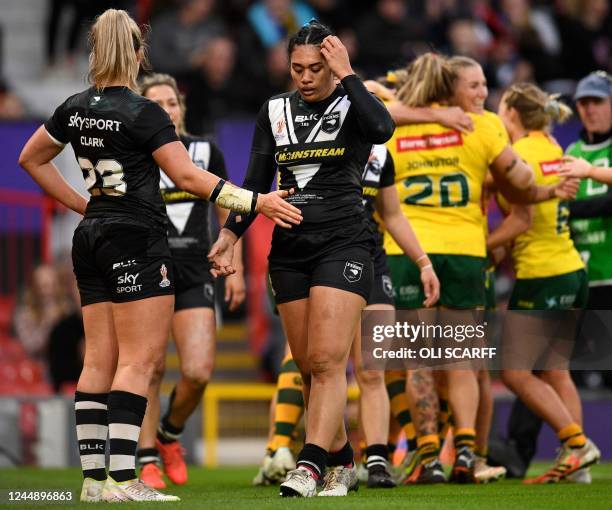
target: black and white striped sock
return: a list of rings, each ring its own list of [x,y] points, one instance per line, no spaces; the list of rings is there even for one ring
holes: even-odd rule
[[[139,395],[123,391],[110,391],[108,401],[108,413],[110,448],[109,476],[117,482],[123,482],[136,478],[135,465],[135,457],[141,425],[146,411],[147,399]]]
[[[366,453],[366,464],[368,471],[375,471],[385,469],[387,468],[388,453],[388,449],[387,445],[383,444],[375,444],[367,447],[365,451]]]
[[[144,467],[147,464],[153,463],[160,464],[160,458],[158,450],[155,448],[139,448],[136,453],[136,459],[138,464],[140,468]]]
[[[75,391],[75,409],[76,429],[82,470],[84,478],[91,478],[95,480],[102,481],[106,479],[105,458],[106,443],[108,432],[108,414],[107,407],[108,393],[93,394]]]
[[[309,470],[316,479],[320,479],[323,475],[325,471],[328,452],[317,445],[310,443],[306,443],[299,454],[297,461],[297,468],[301,467]]]

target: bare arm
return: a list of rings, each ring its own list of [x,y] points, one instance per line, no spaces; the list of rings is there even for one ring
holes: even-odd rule
[[[31,176],[34,180],[45,192],[68,208],[80,214],[84,214],[88,201],[64,179],[52,160],[62,151],[63,147],[56,144],[50,137],[42,125],[31,137],[23,148],[19,158],[19,163]]]
[[[225,288],[224,299],[230,311],[236,310],[244,300],[246,296],[246,288],[242,252],[243,243],[241,238],[234,245],[232,264],[235,272],[225,277]],[[218,207],[215,207],[215,210],[219,224],[222,226],[229,216],[229,210]]]
[[[537,203],[555,198],[566,200],[573,199],[578,191],[579,183],[575,178],[565,178],[555,185],[536,185],[532,168],[520,158],[513,148],[507,146],[491,165],[490,170],[496,187],[507,200],[515,204],[530,204]]]
[[[209,201],[215,189],[222,180],[217,176],[196,166],[191,160],[183,144],[179,141],[175,141],[163,145],[152,153],[156,162],[179,188],[189,192]],[[289,229],[292,224],[299,224],[302,218],[299,210],[284,200],[292,192],[283,190],[262,194],[256,194],[256,204],[251,203],[254,192],[237,187],[225,182],[216,202],[219,206],[241,213],[248,213],[253,210],[270,218],[278,225]]]
[[[380,189],[375,202],[376,209],[383,221],[386,229],[395,240],[407,256],[414,262],[425,253],[424,252],[409,222],[400,209],[399,198],[395,186],[389,186]]]
[[[506,196],[509,200],[516,202],[529,202],[533,194],[533,189],[535,185],[535,179],[533,171],[529,165],[523,161],[513,148],[508,145],[503,150],[492,163],[490,167],[492,177],[502,193],[504,193],[504,189],[510,190],[523,200],[513,200]]]
[[[457,107],[438,108],[426,107],[409,107],[397,101],[386,103],[389,112],[396,125],[401,125],[425,123],[437,123],[452,129],[467,133],[473,130],[473,120],[461,108]]]
[[[395,91],[389,88],[374,80],[365,80],[363,83],[369,92],[373,93],[383,101],[395,101]]]
[[[533,206],[522,204],[512,204],[510,212],[498,227],[489,234],[486,245],[487,251],[491,251],[498,247],[508,244],[521,234],[528,230],[531,226],[533,218]]]
[[[241,238],[236,241],[234,248],[233,265],[236,271],[243,271],[242,243],[242,239]],[[220,226],[222,227],[225,223],[229,215],[229,210],[225,209],[215,206],[215,212]]]
[[[386,228],[404,252],[419,268],[421,272],[421,278],[426,298],[423,304],[426,308],[432,306],[438,301],[440,293],[440,284],[430,259],[423,250],[408,220],[403,214],[400,208],[398,195],[395,186],[387,186],[380,189],[375,202],[376,209],[383,221]]]
[[[152,153],[156,162],[160,167],[180,189],[187,191],[204,199],[208,200],[220,178],[212,173],[197,167],[192,161],[182,142],[178,141],[174,141],[163,145]]]
[[[440,108],[422,107],[408,107],[395,99],[395,91],[373,80],[368,80],[363,83],[369,91],[376,95],[382,100],[386,102],[387,109],[396,125],[402,125],[426,123],[438,123],[452,129],[456,129],[466,133],[473,130],[473,120],[461,108],[457,107]]]
[[[608,167],[598,167],[593,165],[584,159],[567,155],[563,157],[563,162],[560,170],[559,175],[567,177],[585,178],[589,178],[605,184],[612,184],[612,168]]]

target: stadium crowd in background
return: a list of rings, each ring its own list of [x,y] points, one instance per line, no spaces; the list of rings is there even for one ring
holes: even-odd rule
[[[4,80],[0,77],[0,120],[14,120],[26,117],[25,116],[25,109],[20,99]]]
[[[491,92],[488,107],[497,106],[500,91],[514,82],[536,81],[550,91],[572,95],[576,81],[595,69],[612,70],[612,14],[608,0],[413,0],[262,0],[256,1],[234,0],[107,0],[97,2],[49,0],[45,54],[52,75],[67,71],[75,75],[75,61],[86,56],[84,33],[94,17],[108,7],[125,8],[140,22],[151,25],[150,56],[154,71],[175,74],[189,106],[188,128],[196,135],[211,131],[218,120],[233,115],[252,116],[267,97],[287,90],[290,84],[284,44],[286,36],[314,16],[335,30],[345,45],[356,70],[365,79],[379,76],[430,49],[447,54],[459,54],[475,58],[483,67]],[[68,26],[67,49],[60,43],[63,33],[58,27],[62,11],[73,12]],[[202,96],[215,98],[215,107],[200,100]],[[240,90],[240,83],[249,83],[247,90]]]
[[[468,125],[459,129],[465,137],[460,145],[467,151],[485,149],[476,161],[472,152],[457,159],[463,162],[470,160],[470,166],[462,169],[471,181],[460,187],[460,196],[452,196],[448,188],[440,192],[440,208],[454,214],[467,214],[461,221],[461,229],[445,227],[444,221],[434,229],[436,214],[444,214],[425,202],[430,195],[408,192],[410,176],[397,172],[396,179],[406,217],[422,224],[415,231],[426,252],[434,256],[424,259],[425,267],[441,274],[441,305],[452,308],[477,309],[485,306],[485,280],[480,278],[487,255],[483,233],[484,224],[480,194],[489,169],[505,197],[497,202],[507,206],[505,212],[512,218],[514,202],[545,203],[548,209],[535,209],[520,209],[527,214],[520,231],[513,236],[517,241],[534,242],[528,235],[538,229],[531,225],[541,217],[555,222],[555,235],[563,234],[565,243],[560,249],[573,260],[554,273],[520,272],[517,261],[521,254],[513,252],[518,279],[515,291],[531,296],[545,288],[552,288],[551,277],[575,276],[580,279],[567,292],[585,298],[567,303],[567,309],[589,308],[610,309],[610,279],[607,246],[588,246],[593,237],[589,233],[610,232],[610,190],[598,184],[589,163],[598,166],[610,166],[610,75],[605,72],[612,69],[612,14],[607,0],[528,1],[524,0],[474,0],[470,2],[455,0],[440,0],[407,2],[400,0],[355,1],[341,0],[313,0],[309,2],[282,0],[261,0],[253,2],[202,0],[104,2],[95,8],[113,5],[129,8],[142,22],[150,23],[152,29],[149,40],[151,62],[156,72],[171,72],[177,77],[178,89],[173,85],[173,96],[180,104],[182,125],[184,110],[178,88],[186,94],[187,113],[184,120],[187,131],[195,136],[213,132],[218,121],[233,116],[253,116],[262,104],[281,101],[276,95],[292,89],[292,77],[302,94],[287,95],[285,109],[313,108],[308,101],[322,100],[346,92],[353,115],[357,116],[354,138],[366,145],[385,141],[393,132],[391,122],[379,140],[364,128],[373,117],[385,121],[387,114],[381,104],[368,95],[352,72],[351,65],[364,78],[383,76],[391,69],[398,69],[402,80],[396,100],[407,108],[437,108],[440,103],[454,105],[452,85],[462,73],[451,65],[458,59],[447,60],[443,55],[461,56],[464,67],[478,68],[478,77],[473,88],[479,111],[464,108],[462,122],[468,117]],[[311,257],[314,246],[323,253],[338,240],[339,233],[330,234],[330,241],[318,239],[304,249],[294,250],[284,247],[294,246],[306,236],[299,228],[287,233],[277,229],[272,251],[281,253],[284,258],[271,259],[271,279],[287,335],[304,382],[304,391],[307,401],[312,386],[313,397],[306,431],[308,439],[297,461],[297,469],[282,473],[288,477],[281,486],[281,495],[311,496],[316,494],[316,479],[325,478],[324,495],[344,495],[356,486],[356,473],[353,469],[353,452],[345,434],[340,411],[345,392],[335,393],[329,388],[344,388],[347,357],[353,334],[345,324],[356,326],[357,313],[362,309],[370,287],[363,291],[349,290],[340,297],[347,284],[340,278],[342,285],[332,282],[332,276],[325,275],[319,284],[313,283],[316,264],[330,261],[309,259],[299,266],[298,255]],[[60,291],[60,273],[52,267],[42,265],[33,273],[31,285],[15,315],[15,332],[33,359],[47,359],[55,388],[59,389],[80,370],[81,318],[69,296]],[[589,466],[599,458],[599,452],[583,433],[580,403],[568,371],[558,371],[551,375],[541,371],[519,370],[503,375],[504,381],[528,406],[553,427],[561,442],[561,451],[552,470],[531,482],[536,483],[557,482]],[[487,390],[489,382],[483,384],[477,371],[446,372],[445,379],[431,394],[437,406],[444,404],[447,423],[451,414],[454,422],[456,456],[451,478],[460,483],[478,482],[474,475],[475,453],[486,459],[486,446],[480,451],[478,440],[478,395]],[[279,164],[273,155],[279,145],[319,143],[331,141],[326,135],[335,132],[334,123],[324,125],[329,120],[339,120],[341,127],[345,117],[327,119],[328,110],[319,112],[322,138],[306,139],[311,130],[308,121],[301,122],[294,133],[291,117],[285,114],[272,119],[273,106],[260,109],[253,152],[244,188],[267,192]],[[108,416],[121,426],[123,417],[117,418],[118,410],[127,413],[130,406],[139,409],[131,418],[133,426],[139,427],[144,415],[146,386],[157,395],[159,379],[149,387],[149,380],[162,372],[163,334],[158,331],[156,337],[145,327],[134,336],[154,336],[155,351],[147,361],[147,375],[126,383],[110,369],[107,386],[90,389],[91,381],[83,376],[76,401],[77,424],[82,406],[108,405]],[[95,471],[82,464],[87,481],[83,493],[87,499],[92,488],[92,500],[100,497],[103,489],[109,499],[165,499],[160,493],[148,491],[136,481],[132,451],[136,437],[124,437],[114,426],[109,473],[114,479],[103,488],[103,466],[97,464]],[[551,119],[564,118],[570,111],[550,92],[558,92],[576,101],[578,114],[584,127],[580,140],[567,149],[568,154],[586,159],[588,164],[572,158],[565,161],[565,175],[585,178],[579,190],[575,180],[573,193],[563,187],[571,181],[553,176],[547,180],[536,172],[534,177],[526,163],[532,151],[540,154],[548,150],[555,162],[561,158],[563,150],[549,135]],[[306,58],[307,65],[288,61],[294,59],[295,39],[287,54],[287,37],[297,32],[302,38],[297,45],[300,53],[310,49],[313,44],[304,32],[320,25],[312,17],[326,21],[336,29],[344,44],[334,38],[315,41],[316,52],[327,55],[329,79],[323,83],[331,95],[319,97],[315,86],[304,85],[294,77],[317,65]],[[53,1],[49,22],[47,64],[52,67],[59,66],[56,49],[57,21],[65,5],[72,5],[75,17],[69,38],[67,60],[69,67],[78,56],[78,29],[98,12],[83,2]],[[404,411],[412,415],[412,436],[418,447],[416,451],[420,457],[410,469],[418,468],[411,480],[416,483],[431,483],[422,475],[428,462],[438,462],[440,442],[445,437],[433,419],[435,431],[428,433],[418,429],[419,411],[413,407]],[[253,218],[242,210],[232,214],[219,241],[212,271],[223,275],[230,274],[233,243],[246,229]],[[398,136],[409,134],[417,139],[445,133],[448,127],[445,122],[425,120],[399,122],[389,106],[390,115],[398,125],[388,147],[394,147]],[[421,270],[388,244],[386,252],[396,255],[398,264],[391,264],[396,303],[402,304],[401,289],[420,285],[419,273],[409,274],[409,270]],[[163,453],[165,441],[178,451],[180,446],[177,441],[185,421],[201,397],[205,382],[193,392],[187,415],[179,427],[168,420],[176,394],[171,399],[170,408],[160,427],[157,446]],[[299,187],[297,196],[316,174],[325,175],[318,160],[298,170],[290,166],[288,171],[281,166],[281,185]],[[530,441],[530,453],[522,459],[527,467],[533,453],[541,421],[518,401],[513,412],[521,413],[521,419],[531,420],[531,432],[515,431],[521,440]],[[361,225],[358,221],[354,238],[338,248],[339,253],[351,249],[350,257],[354,258],[369,245],[368,233],[361,239]],[[47,147],[34,151],[30,145],[24,165],[41,182],[40,170],[48,161],[38,162],[33,154],[53,152]],[[68,140],[58,123],[62,113],[59,109],[47,124],[47,131],[57,145]],[[89,306],[89,320],[100,319],[114,314],[100,307],[100,301],[84,301]],[[546,396],[551,387],[562,403],[554,407],[561,418],[549,416],[550,406],[537,404],[548,400]],[[439,176],[436,172],[417,172],[416,178],[458,177],[445,162]],[[0,94],[10,106],[3,114],[7,117],[20,115],[23,110],[12,96]],[[66,338],[70,338],[71,360],[62,364],[61,349],[56,348]],[[429,148],[409,152],[417,166],[401,165],[403,169],[426,168],[419,160]],[[577,251],[587,254],[590,301],[586,303],[587,277]],[[533,299],[529,306],[510,303],[515,308],[541,309],[550,303]],[[364,261],[355,266],[365,286],[370,277]],[[544,120],[533,125],[524,119],[534,107]],[[105,296],[103,301],[138,301],[139,296]],[[149,443],[153,442],[159,412],[149,422]],[[108,188],[102,175],[90,188],[103,187],[98,194],[107,194]],[[533,278],[548,279],[536,290],[526,288]],[[539,143],[525,155],[519,148],[535,138]],[[421,308],[424,296],[419,295],[414,303],[403,303],[403,308]],[[475,264],[467,269],[459,265],[450,271],[448,260]],[[169,301],[164,302],[162,326],[169,322]],[[351,138],[345,145],[360,153],[365,151]],[[123,455],[117,447],[117,439],[130,443]],[[332,80],[332,63],[334,73],[343,79],[343,90]],[[501,98],[501,123],[498,117],[482,109],[496,110]],[[390,152],[396,165],[409,157]],[[153,445],[141,443],[155,463]],[[302,143],[296,133],[299,128],[309,128]],[[551,162],[535,158],[528,163],[538,167]],[[323,195],[329,194],[330,178],[318,191]],[[120,469],[119,456],[130,457],[127,467]],[[578,200],[567,207],[564,202],[578,191]],[[353,186],[360,194],[361,189],[354,178],[343,191]],[[333,321],[323,313],[336,305]],[[80,211],[83,204],[72,196],[74,208]],[[457,238],[451,250],[446,246],[454,234]],[[330,337],[338,339],[334,347],[324,341]],[[306,211],[311,194],[299,206]],[[165,264],[160,271],[163,284],[166,280]],[[525,82],[538,82],[547,93],[530,84]],[[211,308],[208,319],[210,327],[214,323]],[[308,180],[302,187],[299,182],[305,175]],[[185,135],[176,123],[177,135]],[[425,438],[433,445],[427,451]],[[538,388],[542,390],[536,397],[532,393]],[[334,468],[325,475],[326,465]],[[130,80],[130,86],[134,86],[135,73]],[[440,406],[433,415],[442,415]],[[457,293],[449,298],[449,288]],[[343,233],[351,232],[347,223]],[[569,220],[574,240],[570,239]],[[386,101],[395,97],[390,91]],[[365,158],[354,156],[356,163]],[[538,261],[539,268],[549,265]],[[345,317],[345,322],[337,321],[338,317]],[[126,309],[125,303],[115,306]],[[93,98],[90,106],[100,100]],[[171,143],[175,135],[164,142]],[[354,195],[356,205],[361,200]],[[405,378],[399,384],[406,387]],[[308,217],[305,226],[313,220]],[[490,424],[485,427],[487,436]],[[297,172],[313,172],[308,175]],[[141,47],[138,42],[137,55]]]
[[[188,124],[194,133],[200,133],[221,117],[233,113],[242,114],[254,111],[254,107],[272,94],[284,92],[289,82],[285,55],[279,49],[287,35],[313,16],[334,28],[347,47],[356,70],[365,78],[374,78],[402,65],[427,49],[473,57],[481,63],[492,92],[491,101],[496,106],[498,91],[515,82],[532,80],[549,84],[553,92],[572,93],[574,82],[592,70],[612,68],[612,19],[608,2],[604,0],[528,1],[413,1],[394,0],[360,1],[333,0],[308,2],[285,0],[261,0],[257,2],[215,2],[211,0],[182,0],[177,8],[167,1],[165,10],[151,17],[151,58],[160,71],[174,72],[181,58],[189,60],[178,77],[185,92],[192,117],[204,117],[203,125]],[[177,16],[189,8],[200,11],[202,30],[196,32],[181,30],[157,33],[157,26],[164,27],[169,17]],[[197,104],[203,85],[226,105],[218,111]],[[166,42],[165,50],[178,47],[182,40],[183,57],[168,58],[161,43]],[[246,94],[237,94],[234,90],[242,77],[252,84]],[[220,50],[226,62],[222,70],[208,68],[224,65],[210,61],[219,55]],[[214,71],[228,77],[214,77]],[[214,38],[223,36],[222,43]]]

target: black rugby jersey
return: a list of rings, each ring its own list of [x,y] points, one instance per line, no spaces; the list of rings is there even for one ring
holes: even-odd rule
[[[385,145],[374,145],[371,150],[370,155],[362,175],[363,195],[362,201],[366,211],[366,217],[372,230],[375,234],[377,246],[382,246],[383,241],[383,237],[380,231],[379,226],[374,217],[375,211],[375,201],[380,188],[384,188],[395,184],[395,172],[394,163],[391,155]]]
[[[190,193],[177,188],[171,179],[160,169],[160,182],[161,194],[166,206],[169,221],[168,228],[168,240],[173,258],[183,260],[206,260],[206,256],[210,246],[210,240],[208,212],[212,204]],[[180,139],[185,146],[194,164],[224,179],[228,179],[224,158],[219,148],[211,140],[185,135],[181,135]]]
[[[362,193],[361,179],[372,145],[383,143],[393,135],[394,124],[384,105],[367,91],[357,76],[352,75],[345,78],[329,97],[322,101],[314,103],[305,102],[297,91],[274,96],[263,105],[257,118],[249,165],[243,187],[260,192],[269,192],[276,170],[280,172],[279,189],[295,188],[295,194],[286,200],[301,209],[303,220],[300,226],[292,226],[293,230],[324,228],[363,221],[364,209],[361,199]],[[253,219],[253,214],[248,218],[232,213],[225,226],[238,235],[242,234]]]
[[[146,221],[151,219],[158,223],[165,223],[165,208],[160,194],[158,167],[151,154],[166,143],[178,140],[173,123],[163,109],[156,103],[122,86],[114,86],[101,89],[90,88],[67,99],[45,123],[46,130],[59,145],[71,144],[91,196],[84,217],[128,216]]]

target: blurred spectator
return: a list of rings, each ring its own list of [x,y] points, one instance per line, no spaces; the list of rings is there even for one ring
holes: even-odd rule
[[[337,32],[337,35],[340,39],[346,48],[350,60],[353,61],[357,59],[358,51],[359,46],[356,34],[351,28],[347,27]]]
[[[569,10],[568,14],[558,17],[562,43],[562,60],[564,64],[564,73],[567,77],[577,80],[594,70],[601,69],[612,71],[612,17],[608,0],[580,0],[575,11]]]
[[[92,2],[87,2],[87,0],[51,0],[50,4],[46,30],[46,50],[47,66],[52,69],[58,62],[58,43],[66,38],[64,31],[60,30],[60,23],[65,12],[72,11],[71,21],[67,32],[66,49],[66,64],[71,68],[74,64],[78,41],[81,33],[85,26],[86,19],[91,18],[95,12],[95,7],[92,9]]]
[[[73,390],[77,383],[83,366],[84,349],[85,349],[83,321],[80,304],[80,297],[75,277],[72,268],[71,260],[67,259],[59,267],[60,280],[68,291],[68,298],[70,302],[70,309],[67,315],[63,316],[50,331],[47,352],[48,371],[51,382],[56,393]]]
[[[344,29],[351,26],[356,12],[361,12],[355,7],[357,2],[348,0],[308,0],[308,4],[316,10],[317,19],[326,25],[334,28],[336,33],[340,32]]]
[[[25,113],[21,100],[12,92],[5,81],[0,77],[0,119],[5,120],[10,120],[23,118]]]
[[[447,53],[450,55],[458,55],[470,57],[485,65],[487,56],[486,52],[492,41],[492,37],[488,30],[484,25],[480,25],[472,19],[466,18],[457,18],[449,23],[447,35],[449,47]]]
[[[59,60],[59,54],[64,41],[66,45],[65,64],[68,69],[72,69],[74,66],[81,34],[87,31],[88,27],[97,15],[110,8],[126,9],[134,2],[129,0],[98,0],[94,2],[89,0],[50,0],[46,29],[46,50],[47,66],[51,69],[61,64]],[[67,11],[71,13],[69,26],[67,32],[67,40],[61,25],[62,19]]]
[[[164,72],[172,74],[179,80],[184,79],[186,75],[198,66],[198,59],[203,49],[211,40],[224,34],[224,23],[214,15],[215,0],[178,0],[179,9],[166,12],[152,21],[149,56],[151,64],[156,72]]]
[[[62,284],[58,271],[51,265],[41,265],[36,268],[32,274],[30,285],[25,289],[21,303],[16,308],[14,320],[15,333],[27,353],[32,359],[43,360],[46,354],[50,332],[60,319],[70,313],[72,307],[65,288]]]
[[[187,131],[195,135],[199,135],[212,132],[216,122],[222,118],[238,114],[249,115],[254,115],[260,106],[257,102],[257,84],[249,83],[247,78],[237,65],[236,46],[229,37],[218,37],[211,40],[202,52],[196,56],[195,60],[199,63],[199,67],[187,81],[188,87],[186,98],[186,116],[185,123]]]
[[[176,0],[138,0],[137,5],[138,23],[145,23],[149,20],[153,19],[165,12],[169,11],[176,10]]]
[[[422,17],[428,31],[425,37],[433,50],[439,50],[447,47],[449,43],[448,38],[450,25],[455,21],[462,20],[471,20],[473,16],[473,10],[458,0],[430,0],[425,3]],[[487,3],[485,0],[479,3]]]
[[[281,41],[275,46],[269,49],[266,54],[266,74],[265,78],[267,90],[258,93],[257,104],[265,102],[265,100],[273,95],[279,94],[287,91],[293,88],[293,83],[290,76],[288,56],[287,53],[287,46],[285,41]]]
[[[534,9],[530,7],[529,0],[501,0],[501,12],[504,22],[504,37],[513,47],[516,66],[523,66],[529,62],[535,80],[542,82],[557,78],[560,74],[558,57],[561,48],[559,32],[554,20],[547,11],[540,9]],[[524,77],[517,77],[518,81]]]
[[[260,43],[266,49],[275,46],[289,35],[295,33],[303,25],[316,15],[314,11],[307,5],[300,1],[284,0],[259,0],[250,7],[248,11],[248,20],[251,27],[257,35]]]
[[[424,39],[426,32],[423,20],[416,19],[408,9],[408,3],[403,0],[378,0],[374,11],[364,14],[357,23],[356,30],[358,45],[356,66],[368,76],[377,76],[385,74],[390,67],[395,68],[405,66],[408,61],[413,59],[418,50],[419,45],[415,45],[416,41]]]

